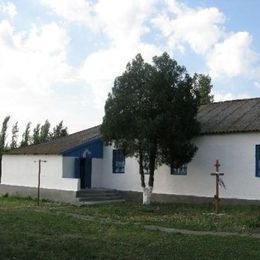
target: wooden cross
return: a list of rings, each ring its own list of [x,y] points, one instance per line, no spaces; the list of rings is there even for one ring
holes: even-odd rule
[[[218,159],[217,161],[216,159],[216,163],[214,165],[216,169],[216,172],[215,173],[211,173],[212,176],[216,176],[216,194],[214,196],[215,211],[217,215],[219,212],[219,200],[220,202],[219,193],[219,185],[220,179],[219,181],[220,176],[223,176],[224,174],[225,173],[220,173],[219,170],[220,166],[221,166]]]

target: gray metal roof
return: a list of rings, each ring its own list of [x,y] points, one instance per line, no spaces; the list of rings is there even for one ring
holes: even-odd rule
[[[100,132],[100,126],[96,126],[91,128],[90,128],[70,135],[53,140],[45,143],[27,146],[28,147],[23,147],[12,150],[6,153],[10,154],[62,154],[62,153],[71,149],[77,146],[101,137]]]
[[[201,134],[214,134],[235,133],[252,132],[256,132],[260,131],[260,98],[254,98],[250,99],[236,100],[220,102],[213,103],[206,105],[201,106],[198,113],[197,117],[201,124]]]
[[[197,117],[201,124],[201,135],[212,134],[218,134],[252,132],[260,132],[260,98],[254,98],[252,99],[248,99],[228,101],[212,103],[207,105],[204,105],[199,108],[198,116]],[[68,150],[92,140],[101,137],[100,130],[100,126],[96,126],[91,128],[45,143],[25,147],[12,150],[7,153],[12,154],[61,154]]]

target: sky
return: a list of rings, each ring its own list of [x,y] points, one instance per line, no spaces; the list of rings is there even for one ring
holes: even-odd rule
[[[11,115],[9,128],[18,120],[21,134],[27,122],[32,122],[32,127],[48,119],[53,126],[63,120],[70,133],[82,130],[101,123],[104,112],[104,105],[108,94],[111,90],[115,78],[124,72],[126,64],[140,52],[147,62],[151,62],[153,57],[161,54],[165,51],[181,65],[185,66],[190,74],[197,73],[209,74],[212,79],[215,101],[256,97],[260,97],[260,45],[259,20],[260,0],[254,0],[112,0],[16,0],[10,1],[0,0],[0,124],[6,115]]]

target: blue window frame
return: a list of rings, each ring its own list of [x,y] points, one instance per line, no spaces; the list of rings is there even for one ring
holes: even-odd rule
[[[256,171],[256,177],[260,177],[260,145],[256,145],[255,155],[256,169],[255,167]]]
[[[171,167],[171,175],[187,175],[187,165],[185,164],[180,167],[178,168]]]
[[[121,150],[113,150],[113,173],[124,173],[125,171],[125,157]]]

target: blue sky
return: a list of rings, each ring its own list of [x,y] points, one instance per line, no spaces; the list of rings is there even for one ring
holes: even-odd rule
[[[140,52],[149,63],[152,57],[166,51],[192,74],[196,72],[209,74],[212,78],[215,101],[241,98],[260,97],[260,40],[258,27],[260,1],[256,0],[210,0],[109,0],[18,0],[10,1],[0,0],[0,121],[7,115],[12,115],[10,125],[18,121],[22,130],[27,121],[31,121],[33,125],[44,122],[48,118],[53,125],[63,119],[71,133],[101,123],[106,98],[113,85],[114,78],[122,73],[127,62],[134,58]]]

